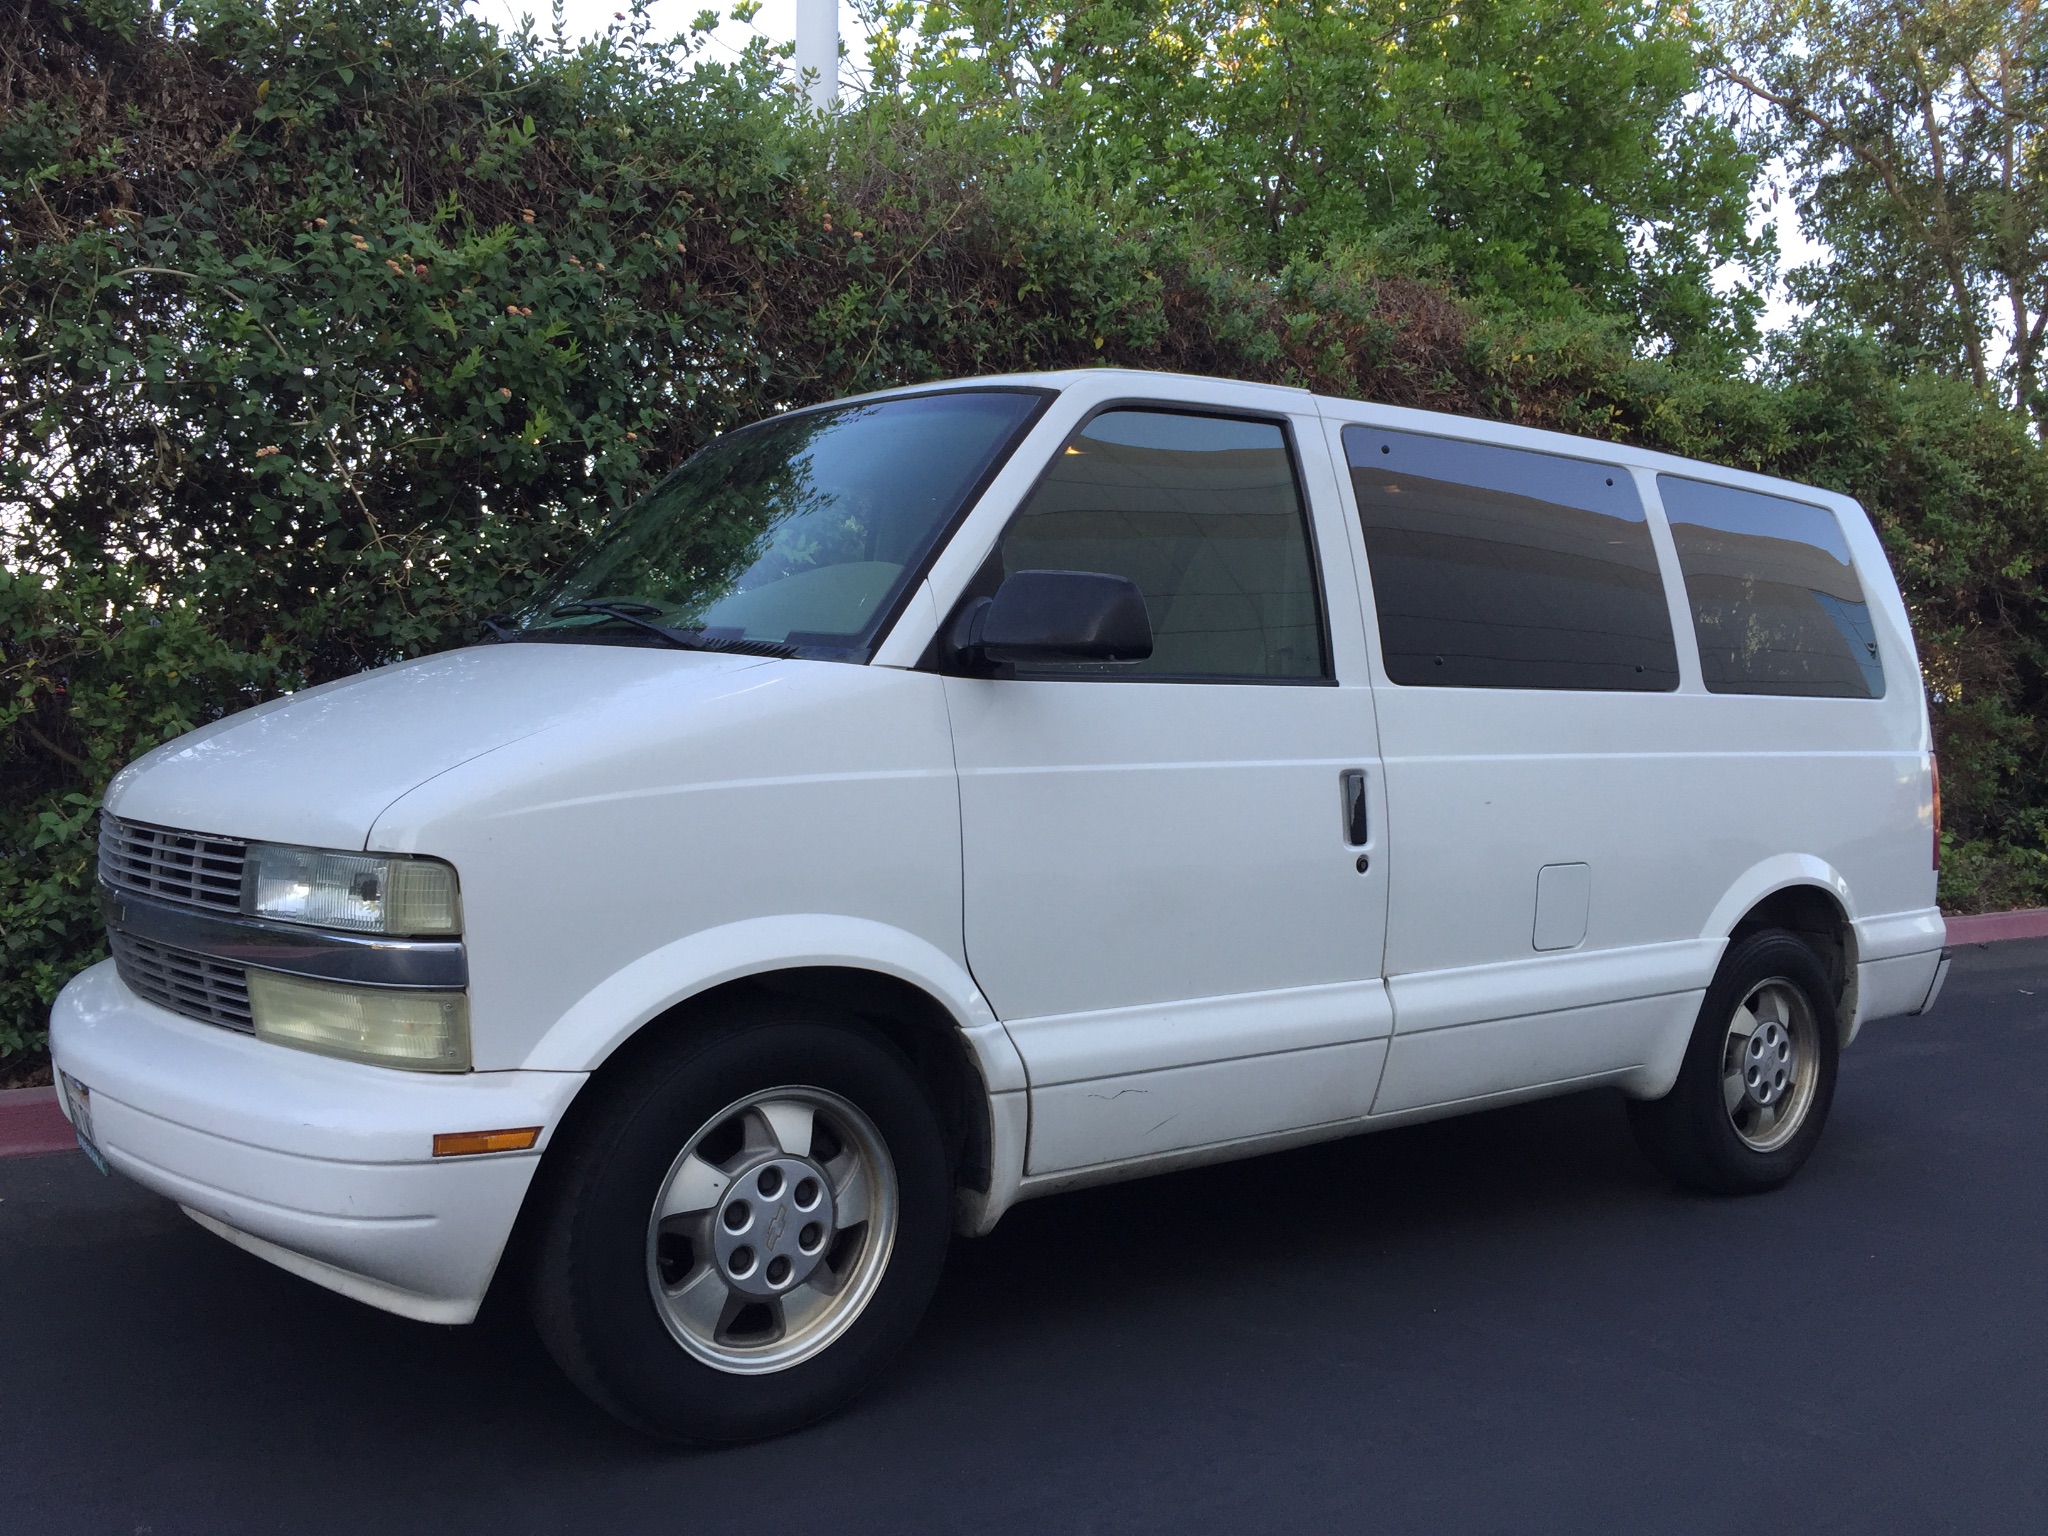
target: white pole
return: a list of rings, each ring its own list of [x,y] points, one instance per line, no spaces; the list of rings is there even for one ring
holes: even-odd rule
[[[837,103],[839,39],[838,26],[838,0],[796,0],[794,64],[800,76],[815,71],[815,78],[809,88],[811,105],[819,111],[828,111]]]

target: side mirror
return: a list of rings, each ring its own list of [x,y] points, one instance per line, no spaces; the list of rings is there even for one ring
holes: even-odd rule
[[[1153,635],[1143,595],[1135,583],[1124,577],[1091,571],[1018,571],[1005,580],[993,598],[977,599],[959,613],[949,637],[955,657],[972,667],[996,663],[1124,662],[1147,659],[1153,652]]]

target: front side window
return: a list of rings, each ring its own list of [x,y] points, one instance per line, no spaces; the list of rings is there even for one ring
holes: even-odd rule
[[[1704,684],[1712,692],[1821,697],[1880,698],[1886,690],[1875,630],[1840,524],[1828,509],[1790,499],[1677,476],[1659,475],[1658,484],[1682,568],[1699,643]]]
[[[1644,512],[1631,477],[1616,467],[1554,455],[1351,425],[1342,434],[1365,538],[1387,676],[1395,683],[1424,686],[1669,692],[1678,686],[1677,659],[1666,596]]]
[[[1036,391],[960,391],[859,403],[776,418],[718,438],[623,513],[584,564],[547,592],[527,616],[519,638],[742,646],[829,659],[864,659],[898,597],[961,506],[1006,454],[1045,399]]]
[[[1068,570],[1123,575],[1142,591],[1155,638],[1152,656],[1144,662],[1045,667],[1046,674],[1224,680],[1317,680],[1329,675],[1305,514],[1283,428],[1270,422],[1121,408],[1096,416],[1071,438],[1003,537],[998,554],[1003,577],[1024,570]]]

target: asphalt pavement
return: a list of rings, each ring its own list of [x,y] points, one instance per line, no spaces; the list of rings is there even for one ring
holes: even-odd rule
[[[842,1536],[865,1532],[2048,1532],[2048,940],[1964,949],[1933,1016],[1875,1024],[1846,1056],[1830,1129],[1803,1175],[1779,1194],[1730,1202],[1675,1194],[1635,1154],[1617,1097],[1598,1092],[1022,1206],[989,1239],[957,1243],[932,1313],[896,1370],[855,1408],[816,1430],[738,1451],[687,1455],[644,1443],[583,1403],[508,1308],[465,1330],[408,1323],[343,1300],[230,1248],[136,1185],[100,1177],[77,1152],[0,1161],[0,1532],[18,1533],[667,1532]]]

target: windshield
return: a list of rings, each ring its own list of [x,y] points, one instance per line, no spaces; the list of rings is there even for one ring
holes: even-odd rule
[[[799,413],[719,437],[621,515],[584,564],[547,592],[525,616],[519,638],[582,638],[774,650],[829,659],[864,659],[875,632],[965,498],[1015,439],[1044,397],[1025,391],[966,391],[883,400]]]

